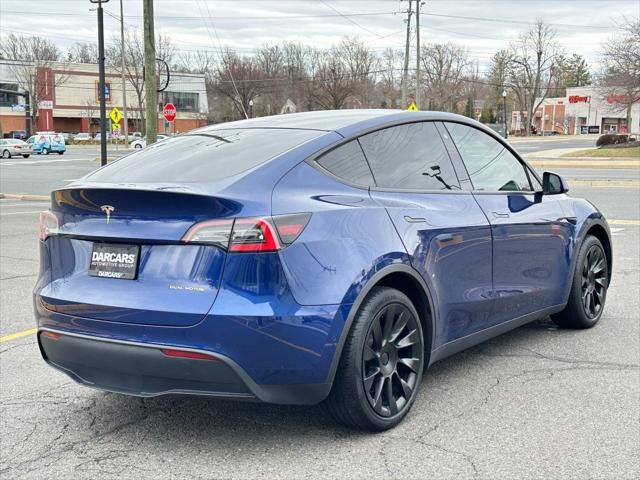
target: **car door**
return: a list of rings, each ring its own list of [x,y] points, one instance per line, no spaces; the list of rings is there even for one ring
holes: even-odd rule
[[[491,264],[491,233],[488,221],[469,191],[463,188],[442,139],[434,122],[417,122],[390,127],[364,135],[359,140],[373,173],[375,186],[370,188],[371,197],[385,207],[408,253],[411,264],[421,275],[429,287],[438,313],[435,337],[435,347],[485,328],[488,324],[492,301]]]
[[[552,196],[543,196],[540,183],[536,176],[506,144],[478,128],[458,123],[445,123],[447,128],[460,154],[471,181],[474,197],[491,223],[493,239],[493,280],[495,301],[491,317],[495,324],[535,312],[563,303],[564,284],[569,277],[570,258],[569,245],[574,226],[569,218],[565,217],[559,202]]]

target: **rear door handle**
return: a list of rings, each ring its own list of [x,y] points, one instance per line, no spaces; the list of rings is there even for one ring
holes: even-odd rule
[[[495,212],[495,211],[491,214],[496,218],[509,218],[510,216],[510,214],[506,212]]]
[[[427,223],[425,218],[421,217],[414,217],[407,215],[404,216],[405,221],[409,222],[410,223]]]

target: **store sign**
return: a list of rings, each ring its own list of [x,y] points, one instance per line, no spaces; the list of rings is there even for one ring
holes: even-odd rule
[[[580,134],[596,134],[600,133],[600,126],[596,125],[581,125],[580,128]]]
[[[25,105],[16,104],[12,104],[11,107],[11,111],[16,112],[25,112]]]
[[[627,103],[629,98],[627,95],[624,95],[621,94],[617,95],[610,95],[607,97],[607,101],[609,104],[620,103]]]
[[[111,102],[111,82],[105,82],[104,84],[105,96],[105,102]],[[96,96],[96,103],[100,102],[100,94],[99,81],[95,80]]]
[[[38,108],[41,109],[45,110],[46,109],[53,109],[53,101],[51,100],[43,100],[39,102],[38,103]]]
[[[569,96],[569,102],[570,104],[581,103],[590,103],[590,97],[586,96],[582,96],[572,95],[573,96]]]

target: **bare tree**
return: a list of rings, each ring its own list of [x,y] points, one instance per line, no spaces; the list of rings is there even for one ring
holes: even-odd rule
[[[539,19],[534,26],[526,32],[520,35],[517,41],[510,46],[510,60],[508,66],[508,83],[524,107],[527,114],[527,120],[525,130],[527,137],[531,132],[531,122],[536,111],[548,96],[554,81],[554,70],[557,65],[557,58],[560,52],[556,40],[556,31]]]
[[[342,60],[339,54],[333,49],[329,51],[318,52],[314,55],[314,59],[311,64],[312,73],[309,84],[309,95],[310,103],[317,105],[325,109],[339,109],[343,107],[349,97],[354,93],[356,86],[348,67]]]
[[[242,57],[228,49],[222,54],[221,63],[217,68],[215,87],[218,92],[232,101],[239,118],[244,118],[250,110],[250,103],[263,92],[265,74],[256,60],[252,57]]]
[[[144,64],[144,43],[141,33],[131,29],[125,30],[123,46],[119,35],[115,35],[112,39],[113,46],[105,52],[106,62],[110,67],[119,72],[121,71],[121,53],[124,48],[125,64],[125,79],[133,88],[135,95],[135,101],[134,108],[130,110],[130,118],[137,116],[139,131],[145,131],[145,96],[143,68]],[[175,48],[167,36],[158,35],[156,39],[156,53],[159,58],[165,60],[168,64],[172,64]]]
[[[436,110],[453,110],[454,106],[464,95],[463,88],[465,84],[465,75],[470,73],[471,62],[465,49],[452,43],[436,44],[423,45],[421,57],[423,69],[422,77],[431,106],[430,108]]]
[[[57,46],[47,39],[39,36],[18,35],[12,34],[2,38],[0,45],[0,54],[8,60],[14,60],[8,63],[8,67],[18,83],[19,88],[30,93],[32,122],[35,124],[38,114],[38,105],[45,91],[46,83],[43,78],[37,75],[37,69],[42,68],[51,68],[56,61],[60,60],[61,53]],[[59,85],[67,79],[60,74],[54,78],[54,85]]]
[[[381,67],[380,79],[378,85],[380,92],[385,99],[389,99],[393,108],[397,107],[401,99],[402,68],[404,55],[403,51],[399,49],[388,48],[383,51],[380,63]],[[404,105],[400,107],[406,107]]]
[[[600,83],[600,88],[604,96],[608,97],[611,107],[620,111],[626,111],[627,126],[631,131],[631,114],[633,104],[640,101],[640,20],[628,21],[623,27],[623,33],[609,39],[603,46],[603,57],[604,71]]]
[[[357,38],[344,38],[336,48],[332,49],[331,54],[339,57],[336,61],[342,63],[346,70],[351,75],[353,93],[358,96],[363,105],[367,105],[369,101],[371,91],[375,84],[375,72],[379,65],[379,59],[367,45]]]
[[[98,48],[97,44],[89,42],[77,42],[67,50],[67,60],[70,62],[96,64],[98,63]]]

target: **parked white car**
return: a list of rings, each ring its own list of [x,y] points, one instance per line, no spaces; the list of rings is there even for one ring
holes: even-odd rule
[[[131,148],[137,149],[141,149],[146,147],[147,143],[146,142],[146,137],[144,137],[134,141],[130,144]],[[157,142],[159,142],[167,139],[170,136],[159,134],[157,136]]]

